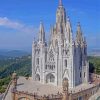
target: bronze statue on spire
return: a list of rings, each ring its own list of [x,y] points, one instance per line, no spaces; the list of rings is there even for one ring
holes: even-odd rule
[[[62,0],[59,0],[59,6],[62,6]]]

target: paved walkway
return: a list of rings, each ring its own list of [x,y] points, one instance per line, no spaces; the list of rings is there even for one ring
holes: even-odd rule
[[[50,85],[46,85],[45,83],[45,85],[38,82],[35,82],[32,80],[31,79],[27,80],[23,77],[20,77],[18,80],[17,90],[20,91],[26,91],[30,93],[36,93],[42,96],[45,94],[45,95],[52,94],[57,94],[59,90],[60,93],[61,89],[56,87],[57,86]]]

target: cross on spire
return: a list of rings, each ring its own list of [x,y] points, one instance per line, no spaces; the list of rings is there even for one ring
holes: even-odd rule
[[[62,6],[62,0],[59,0],[59,6]]]

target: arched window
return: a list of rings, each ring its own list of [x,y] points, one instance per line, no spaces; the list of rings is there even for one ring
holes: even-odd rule
[[[67,60],[65,60],[65,67],[67,67]]]
[[[36,74],[35,79],[36,81],[40,81],[40,75],[38,74]]]
[[[47,65],[46,64],[45,69],[47,69]]]
[[[52,67],[50,64],[50,69],[51,71]]]
[[[82,76],[81,71],[80,73],[80,79]]]
[[[84,79],[85,77],[85,71],[84,73]]]
[[[36,61],[37,65],[39,65],[39,58],[37,58]]]
[[[55,42],[55,46],[58,46],[58,42],[56,38]]]
[[[54,68],[55,70],[55,66],[54,64]]]
[[[78,100],[82,100],[82,97],[79,97]]]

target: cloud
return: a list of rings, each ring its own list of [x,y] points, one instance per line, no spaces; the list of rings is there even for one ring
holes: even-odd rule
[[[17,22],[11,20],[6,17],[0,17],[0,26],[4,26],[5,27],[10,28],[23,32],[28,33],[32,33],[36,32],[36,28],[31,27],[33,26],[28,26],[24,24]]]

